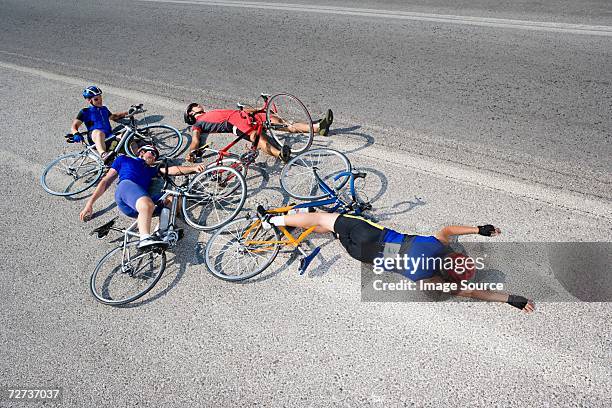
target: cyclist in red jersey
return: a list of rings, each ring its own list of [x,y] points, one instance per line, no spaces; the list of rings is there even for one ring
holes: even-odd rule
[[[248,114],[257,110],[249,107],[242,110],[230,110],[218,109],[205,111],[201,104],[192,103],[187,106],[186,113],[186,123],[192,123],[192,140],[185,160],[192,162],[196,159],[190,154],[200,146],[201,134],[216,133],[233,133],[249,141],[254,141],[256,137],[256,131]],[[271,156],[277,157],[286,162],[289,160],[290,150],[287,146],[283,146],[280,150],[271,144],[265,135],[261,135],[258,142],[258,148]],[[333,112],[328,110],[325,117],[320,122],[312,124],[315,132],[326,136],[333,121]],[[296,132],[308,132],[310,129],[309,124],[303,123],[297,123],[293,125]],[[265,122],[266,118],[265,112],[255,113],[255,121]]]

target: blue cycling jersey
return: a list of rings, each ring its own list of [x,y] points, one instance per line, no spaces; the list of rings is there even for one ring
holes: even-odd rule
[[[96,130],[102,130],[108,138],[112,133],[112,129],[109,118],[112,114],[106,106],[98,107],[92,105],[88,107],[81,109],[77,115],[76,119],[84,123],[89,131]]]
[[[149,188],[152,180],[159,172],[159,167],[152,167],[147,165],[144,159],[138,158],[133,158],[123,155],[121,155],[115,159],[111,167],[118,172],[119,178],[119,182],[126,180],[130,180],[140,186],[145,190]]]
[[[383,256],[393,256],[393,254],[398,254],[403,257],[405,254],[407,257],[406,268],[400,271],[397,271],[413,281],[416,281],[432,277],[437,271],[440,264],[439,260],[447,251],[446,246],[433,236],[423,236],[402,234],[390,229],[386,229],[382,239],[385,248],[383,252]]]

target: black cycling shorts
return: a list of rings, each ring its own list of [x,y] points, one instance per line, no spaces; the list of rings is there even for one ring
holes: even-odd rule
[[[372,263],[374,258],[379,257],[382,250],[382,241],[384,234],[384,227],[358,216],[346,215],[339,215],[334,224],[334,231],[343,246],[347,251],[350,256],[362,262]]]

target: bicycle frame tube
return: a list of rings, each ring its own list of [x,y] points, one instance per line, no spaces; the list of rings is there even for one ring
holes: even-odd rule
[[[278,244],[280,245],[297,247],[315,230],[316,226],[310,227],[302,232],[299,237],[295,238],[284,226],[280,226],[279,229],[283,234],[286,239],[276,240],[246,240],[244,244],[247,245],[268,245],[267,247],[259,248],[251,251],[255,253],[274,249],[274,245]],[[260,221],[257,219],[251,224],[243,234],[243,238],[245,238],[255,229],[260,228]]]

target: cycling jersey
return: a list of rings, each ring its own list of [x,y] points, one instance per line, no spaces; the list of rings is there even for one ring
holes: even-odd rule
[[[379,225],[361,217],[343,214],[337,218],[334,225],[334,230],[343,246],[352,257],[365,263],[373,263],[375,258],[382,257],[393,257],[407,255],[409,261],[405,270],[393,270],[414,281],[432,277],[437,271],[434,260],[443,256],[447,248],[433,236],[423,236],[403,234]]]
[[[146,191],[149,187],[153,178],[159,173],[159,167],[152,167],[147,165],[145,160],[141,158],[132,158],[124,155],[120,155],[113,161],[112,168],[117,171],[119,178],[119,183],[124,180],[130,180],[142,187]]]
[[[106,106],[98,107],[92,105],[88,107],[81,109],[77,115],[76,119],[84,123],[89,131],[96,130],[100,130],[104,132],[107,138],[112,135],[112,129],[109,118],[112,114]]]
[[[251,133],[255,128],[251,122],[251,118],[246,112],[238,110],[225,110],[217,109],[195,115],[196,122],[191,129],[196,129],[204,133],[233,133],[240,135],[234,128],[235,128],[244,135]],[[265,121],[265,112],[255,114],[255,121],[262,123]]]
[[[395,271],[414,281],[430,278],[437,272],[441,264],[440,259],[447,251],[446,246],[433,236],[425,236],[402,234],[386,228],[382,241],[383,247],[382,256],[385,257],[407,256],[407,261],[403,264],[406,268]]]

